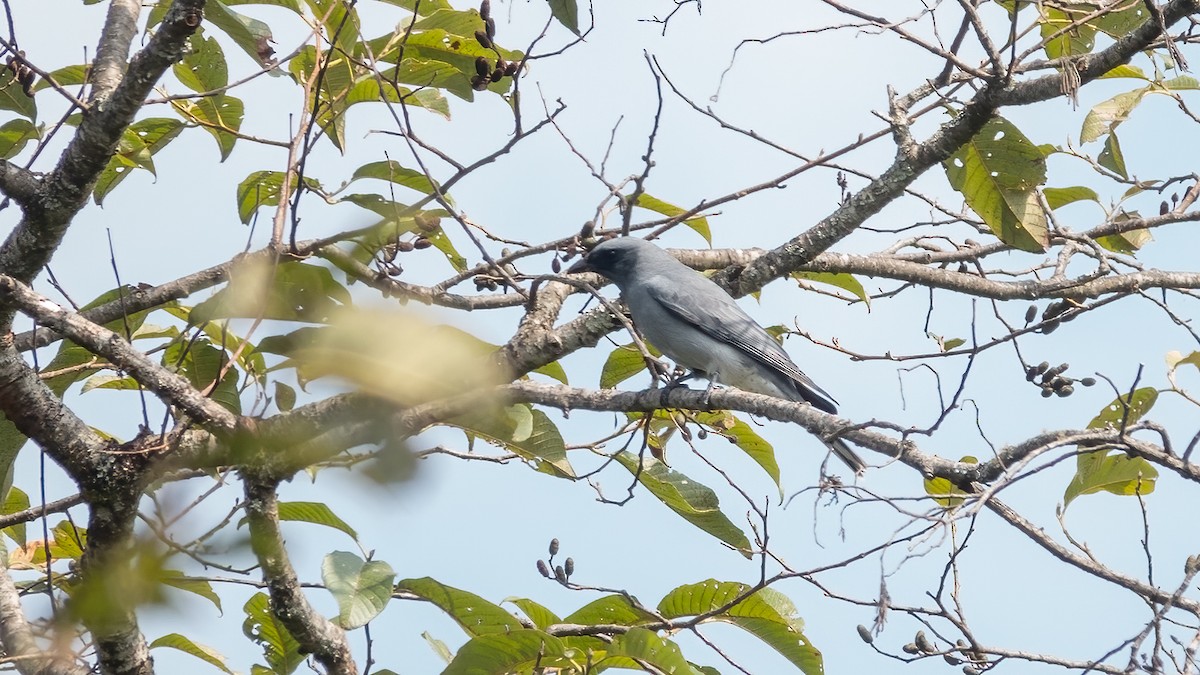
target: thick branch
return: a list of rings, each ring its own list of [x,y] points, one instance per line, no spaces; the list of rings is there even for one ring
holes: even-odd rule
[[[169,403],[180,407],[203,424],[227,431],[233,431],[237,425],[237,416],[197,391],[187,380],[156,363],[116,333],[85,319],[77,313],[64,309],[11,277],[0,275],[0,298],[35,319],[38,323],[52,328],[94,353],[103,356],[126,371],[140,383]]]
[[[263,577],[269,591],[271,611],[299,643],[303,652],[310,654],[333,675],[354,675],[357,671],[344,631],[315,610],[304,595],[299,581],[289,561],[279,526],[277,480],[248,475],[244,478],[246,500],[245,507],[251,538],[251,545],[263,571]]]
[[[138,29],[137,23],[141,7],[141,0],[111,0],[106,20],[97,48],[96,57],[90,78],[92,83],[91,101],[102,103],[118,86],[125,72],[126,60],[130,47]]]

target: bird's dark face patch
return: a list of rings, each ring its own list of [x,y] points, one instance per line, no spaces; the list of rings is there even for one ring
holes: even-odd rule
[[[585,258],[567,271],[572,272],[593,271],[613,281],[619,286],[631,278],[632,271],[635,265],[639,251],[636,242],[647,245],[639,240],[625,238],[608,240],[600,243],[589,252]]]

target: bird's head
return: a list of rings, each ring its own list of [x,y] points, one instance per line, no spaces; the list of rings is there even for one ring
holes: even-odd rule
[[[591,249],[586,255],[567,270],[569,274],[592,272],[602,275],[615,283],[618,287],[622,287],[633,278],[636,268],[657,256],[670,257],[655,245],[635,237],[623,237],[603,241]]]

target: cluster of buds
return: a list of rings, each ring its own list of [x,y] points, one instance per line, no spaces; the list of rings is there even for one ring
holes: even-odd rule
[[[28,97],[32,97],[34,92],[32,88],[36,78],[36,74],[27,64],[24,59],[25,53],[23,50],[10,55],[7,60],[6,64],[6,68],[13,73],[14,81],[21,85],[23,93]]]
[[[484,91],[491,83],[498,82],[503,78],[515,76],[519,68],[519,63],[506,61],[497,54],[497,58],[494,63],[488,58],[483,56],[478,56],[475,63],[476,75],[471,78],[472,88],[476,91]],[[495,21],[490,12],[490,0],[482,0],[479,11],[485,25],[484,30],[475,30],[475,39],[485,49],[494,49]]]
[[[554,557],[558,554],[560,545],[558,538],[553,538],[549,545],[549,561],[538,559],[536,566],[540,574],[546,578],[553,578],[560,583],[565,585],[574,571],[574,563],[573,559],[569,557],[560,565],[554,564]]]
[[[414,217],[414,221],[421,233],[413,239],[401,239],[398,235],[395,240],[386,244],[378,251],[376,260],[381,276],[396,277],[403,273],[403,268],[396,260],[398,254],[427,249],[434,245],[427,235],[437,231],[440,226],[441,218],[420,212]]]
[[[1093,386],[1097,381],[1090,376],[1079,379],[1064,376],[1065,371],[1070,367],[1066,362],[1052,368],[1048,362],[1044,361],[1037,365],[1026,367],[1026,378],[1030,383],[1035,382],[1041,388],[1043,397],[1047,398],[1054,395],[1061,397],[1070,396],[1074,391],[1074,384],[1078,383],[1086,387]]]

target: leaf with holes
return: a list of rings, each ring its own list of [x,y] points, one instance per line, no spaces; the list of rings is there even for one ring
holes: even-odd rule
[[[1036,189],[1045,182],[1046,174],[1045,155],[1012,123],[1001,117],[995,117],[986,124],[975,137],[944,162],[947,177],[952,187],[963,195],[967,203],[984,221],[1000,240],[1018,249],[1033,252],[1043,252],[1049,243],[1047,218]]]
[[[200,126],[213,136],[218,145],[222,162],[227,159],[237,141],[244,114],[244,104],[240,99],[226,94],[202,98],[197,101],[172,101],[173,106],[185,120]]]

